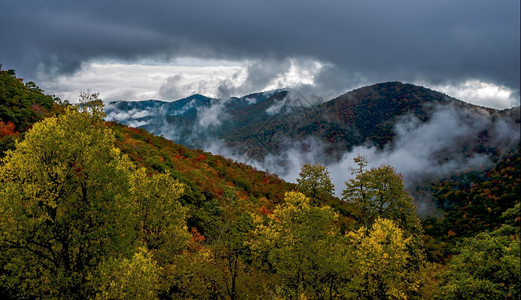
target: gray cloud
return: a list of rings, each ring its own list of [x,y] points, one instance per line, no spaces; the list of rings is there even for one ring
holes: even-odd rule
[[[291,66],[289,59],[281,60],[275,60],[271,58],[267,58],[263,60],[256,59],[248,62],[246,66],[246,77],[244,82],[239,86],[235,86],[234,78],[230,78],[229,80],[222,81],[218,89],[219,93],[218,96],[224,98],[236,95],[243,95],[255,90],[261,89],[265,87],[276,77],[288,71]]]
[[[19,75],[27,79],[34,79],[40,71],[48,76],[78,71],[84,62],[96,59],[114,59],[130,61],[142,58],[151,58],[163,61],[182,56],[236,60],[252,60],[260,63],[250,67],[248,82],[259,87],[270,74],[279,72],[277,62],[284,64],[290,57],[308,57],[329,63],[348,78],[362,78],[370,82],[394,80],[413,82],[419,78],[433,84],[464,81],[473,78],[507,86],[519,93],[520,71],[520,26],[520,1],[476,1],[472,0],[450,1],[446,0],[418,1],[409,0],[345,1],[328,0],[248,1],[237,0],[215,1],[138,1],[134,0],[94,1],[49,1],[26,0],[22,1],[3,1],[1,5],[0,36],[2,43],[0,62],[7,68],[15,68]],[[230,94],[230,85],[223,82],[221,86],[222,95]],[[342,84],[342,80],[337,79],[332,84]]]

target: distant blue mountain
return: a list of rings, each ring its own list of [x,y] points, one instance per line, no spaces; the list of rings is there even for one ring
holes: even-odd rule
[[[244,109],[248,107],[261,107],[267,103],[271,103],[270,98],[283,98],[287,93],[282,90],[276,90],[251,94],[241,97],[234,97],[226,99],[216,99],[197,94],[171,102],[158,100],[130,101],[116,101],[108,103],[105,108],[108,120],[116,120],[124,124],[135,127],[142,127],[153,133],[162,135],[190,147],[199,147],[210,137],[207,133],[230,128],[230,122],[222,116],[244,116],[246,120],[263,119],[267,113],[262,113],[265,109],[259,109],[260,114],[250,112]],[[211,118],[213,113],[216,120],[209,120],[207,126],[202,118],[205,114]],[[246,122],[237,122],[241,124]]]

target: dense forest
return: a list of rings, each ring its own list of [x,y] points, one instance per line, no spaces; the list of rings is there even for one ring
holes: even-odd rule
[[[77,106],[46,94],[33,82],[24,83],[12,70],[0,70],[0,296],[13,299],[54,298],[82,299],[368,299],[519,299],[521,295],[520,229],[521,223],[519,192],[521,164],[519,145],[506,155],[499,157],[495,166],[482,172],[467,172],[446,179],[430,187],[441,215],[421,220],[417,217],[415,201],[406,190],[402,177],[390,165],[369,168],[366,157],[357,156],[346,176],[352,174],[340,199],[335,196],[327,168],[317,163],[304,165],[296,184],[287,183],[276,176],[210,153],[190,149],[144,131],[106,120],[103,105],[97,94],[82,93]]]

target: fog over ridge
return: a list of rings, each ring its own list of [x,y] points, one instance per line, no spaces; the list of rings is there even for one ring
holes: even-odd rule
[[[505,151],[512,149],[519,141],[519,124],[508,123],[503,120],[493,120],[488,111],[477,109],[473,111],[462,111],[451,105],[447,106],[435,104],[435,111],[430,120],[424,123],[412,114],[404,115],[395,125],[393,131],[396,135],[393,141],[382,149],[378,149],[373,145],[357,145],[350,151],[343,154],[341,159],[337,161],[324,163],[326,143],[312,136],[303,141],[286,141],[287,148],[279,154],[267,154],[262,161],[253,159],[241,154],[241,149],[230,149],[221,141],[213,141],[205,146],[204,150],[232,158],[237,161],[249,164],[257,168],[277,174],[282,178],[295,183],[302,166],[306,163],[322,162],[329,169],[335,189],[336,196],[340,197],[345,186],[345,182],[352,177],[349,167],[355,166],[353,160],[358,154],[366,157],[368,161],[368,168],[375,167],[385,164],[391,165],[396,171],[402,175],[409,190],[414,191],[417,184],[424,183],[427,178],[432,182],[460,172],[484,170],[493,166],[493,162],[489,154],[483,153],[462,153],[462,143],[469,143],[482,132],[489,130],[490,139],[487,145]],[[429,213],[433,208],[433,203],[420,203],[424,199],[419,199],[420,213]]]

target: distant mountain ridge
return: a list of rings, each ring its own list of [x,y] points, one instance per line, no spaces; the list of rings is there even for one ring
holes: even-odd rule
[[[198,117],[206,112],[211,114],[211,108],[217,108],[216,114],[237,110],[253,104],[259,104],[281,91],[271,91],[267,92],[257,93],[247,95],[239,98],[235,97],[230,98],[225,101],[196,94],[185,98],[170,102],[158,100],[132,101],[117,101],[107,104],[105,109],[109,120],[117,120],[125,124],[135,127],[142,127],[153,133],[162,135],[184,145],[194,148],[201,148],[201,130],[197,130],[199,122]],[[202,122],[202,128],[207,127],[220,121],[221,116],[217,115],[206,123]],[[195,135],[199,136],[199,139],[194,139]]]
[[[199,95],[195,95],[173,102],[147,101],[132,102],[128,101],[111,102],[106,108],[109,119],[114,119],[131,126],[142,127],[153,133],[159,134],[190,147],[207,149],[216,142],[240,155],[245,155],[251,159],[262,160],[266,155],[279,153],[297,145],[304,151],[310,146],[312,140],[322,144],[323,154],[320,160],[326,163],[340,159],[344,153],[360,145],[370,145],[380,149],[390,145],[396,135],[395,126],[405,118],[413,118],[420,123],[427,123],[441,107],[490,119],[492,124],[499,119],[513,126],[519,126],[519,108],[501,111],[472,105],[438,92],[419,86],[397,82],[387,82],[360,88],[323,103],[317,103],[292,90],[279,90],[248,95],[240,98],[212,99]],[[501,152],[494,143],[494,136],[490,136],[491,128],[483,128],[482,136],[468,137],[469,141],[462,141],[462,151]],[[120,111],[133,113],[127,118],[117,118]]]

